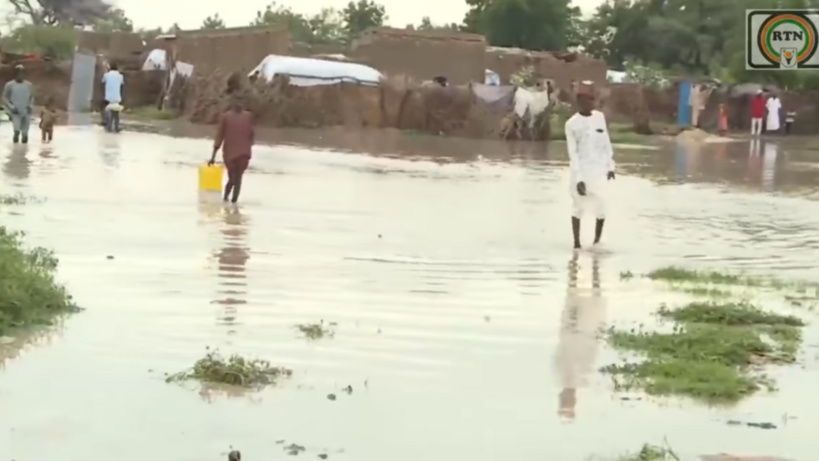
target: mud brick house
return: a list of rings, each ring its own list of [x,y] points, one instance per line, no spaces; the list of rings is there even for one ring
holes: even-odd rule
[[[527,66],[532,66],[537,74],[545,78],[552,79],[558,88],[565,90],[570,90],[572,80],[592,80],[601,84],[606,84],[607,65],[602,61],[581,54],[552,52],[541,52],[524,50],[516,48],[487,47],[485,64],[487,69],[491,69],[499,74],[503,83],[508,83],[511,76],[521,68]]]
[[[182,31],[178,32],[176,43],[176,59],[193,65],[195,71],[208,72],[219,70],[230,72],[234,71],[249,72],[261,62],[267,55],[273,54],[288,55],[291,47],[291,41],[289,32],[279,29],[267,27],[239,27],[214,30],[204,30]]]
[[[350,57],[357,62],[365,63],[388,75],[404,75],[423,81],[441,75],[447,76],[452,84],[463,84],[472,81],[484,81],[484,59],[486,48],[486,40],[484,36],[475,34],[435,31],[420,31],[382,27],[367,30],[353,43],[350,52]]]

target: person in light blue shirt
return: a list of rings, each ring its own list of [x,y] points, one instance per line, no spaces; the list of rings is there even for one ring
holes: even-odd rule
[[[104,87],[104,97],[103,120],[107,131],[119,131],[119,111],[113,111],[108,108],[111,105],[121,106],[122,98],[122,87],[124,83],[124,76],[119,72],[117,63],[112,63],[108,72],[103,75],[102,80]]]
[[[33,112],[34,92],[32,84],[28,81],[24,79],[24,69],[22,65],[17,65],[14,69],[14,79],[6,83],[2,95],[3,103],[11,118],[13,126],[13,141],[15,144],[21,141],[21,135],[23,144],[28,144],[28,135],[32,112]]]

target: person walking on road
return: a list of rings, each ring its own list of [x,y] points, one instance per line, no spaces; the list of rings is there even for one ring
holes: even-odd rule
[[[7,111],[10,115],[13,126],[13,143],[19,143],[28,144],[28,134],[33,110],[34,92],[32,84],[28,81],[24,79],[24,69],[22,65],[17,65],[14,69],[14,78],[5,85],[3,93],[3,102]]]
[[[596,221],[594,244],[598,244],[601,238],[606,216],[605,201],[607,181],[615,179],[613,151],[605,116],[602,112],[595,110],[595,89],[592,81],[583,81],[578,85],[576,98],[578,111],[565,123],[565,133],[571,171],[571,182],[570,191],[573,203],[572,228],[575,249],[580,249],[580,224],[583,213],[590,211],[595,215]]]
[[[222,149],[223,161],[228,174],[228,181],[225,187],[224,198],[225,203],[230,199],[233,204],[237,203],[241,190],[243,175],[248,167],[252,154],[252,149],[255,139],[252,113],[245,109],[241,96],[232,95],[229,109],[222,114],[213,147],[213,152],[208,164],[212,165],[220,148]]]
[[[763,89],[759,89],[756,95],[753,96],[751,100],[751,136],[757,136],[761,135],[762,131],[763,118],[765,117],[766,105],[766,100]]]
[[[106,131],[111,132],[120,132],[119,121],[119,110],[113,110],[117,108],[121,105],[122,99],[122,87],[124,83],[124,76],[119,72],[117,63],[111,63],[109,71],[104,74],[102,78],[102,82],[104,86],[104,99],[103,118]]]

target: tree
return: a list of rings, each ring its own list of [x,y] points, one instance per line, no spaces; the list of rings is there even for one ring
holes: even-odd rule
[[[254,20],[250,25],[259,26],[271,26],[289,31],[293,40],[303,42],[309,42],[312,37],[310,26],[306,18],[288,8],[273,2],[262,11],[258,11]]]
[[[464,19],[464,27],[467,31],[484,34],[492,46],[515,47],[533,50],[550,50],[557,51],[564,50],[576,40],[576,30],[580,15],[579,8],[572,6],[570,0],[466,0],[469,9]]]
[[[50,55],[58,59],[67,59],[73,57],[75,51],[77,34],[73,27],[65,26],[52,26],[27,24],[19,27],[2,37],[2,49],[7,52],[22,54],[33,53],[41,55]]]
[[[16,14],[24,16],[34,25],[92,25],[97,21],[106,18],[112,9],[110,5],[103,0],[7,0]]]
[[[349,38],[346,32],[344,17],[341,11],[333,8],[323,8],[319,13],[311,17],[308,22],[311,32],[310,43],[325,44],[342,44],[347,42]]]
[[[214,30],[217,29],[224,29],[225,27],[224,22],[220,16],[219,13],[215,13],[214,15],[206,17],[203,22],[201,28],[204,29]]]
[[[94,24],[93,30],[99,32],[134,32],[134,27],[132,21],[126,17],[124,11],[118,8],[115,8],[110,11],[105,18],[97,20]]]
[[[256,26],[272,26],[289,31],[293,40],[299,42],[311,44],[336,43],[345,43],[348,37],[345,26],[343,13],[333,8],[324,8],[317,14],[309,18],[294,12],[289,8],[273,3],[261,11],[257,12],[256,19],[250,24]]]
[[[424,16],[420,24],[416,26],[411,27],[412,29],[422,31],[443,31],[456,32],[460,30],[460,28],[457,24],[453,23],[448,24],[440,25],[433,24],[429,16]]]
[[[387,18],[385,7],[376,3],[372,0],[359,0],[356,2],[350,1],[342,12],[344,19],[344,23],[347,34],[350,38],[356,37],[362,32],[369,28],[382,26]]]

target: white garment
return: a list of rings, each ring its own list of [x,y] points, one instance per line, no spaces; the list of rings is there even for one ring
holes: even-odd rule
[[[761,118],[752,118],[751,121],[751,134],[753,135],[757,135],[761,134],[762,127],[762,123],[763,119]]]
[[[782,106],[780,101],[778,97],[775,96],[768,99],[766,103],[767,113],[767,125],[766,127],[767,131],[775,131],[779,130],[780,126],[780,110]]]
[[[613,151],[605,117],[602,112],[595,110],[588,117],[576,113],[566,122],[565,132],[571,172],[570,189],[573,202],[573,217],[580,218],[587,211],[591,211],[597,219],[605,219],[606,210],[605,205],[606,188],[608,183],[607,174],[615,169],[615,163],[613,159]],[[579,182],[583,182],[586,187],[586,195],[582,196],[578,193],[576,187]]]

